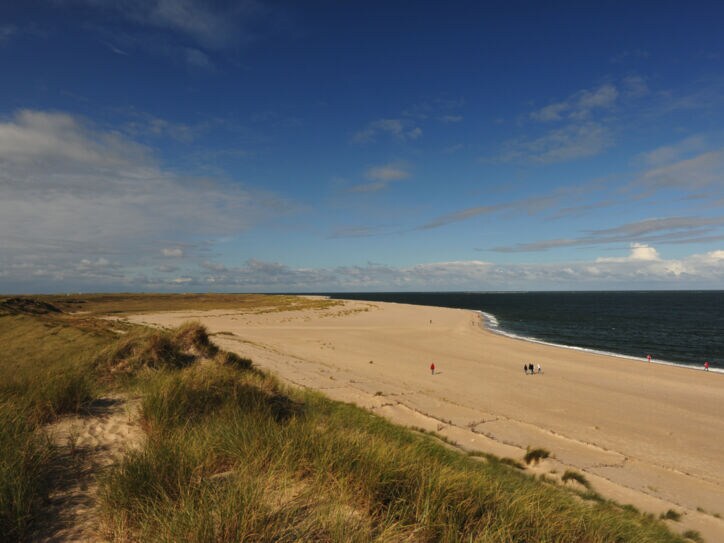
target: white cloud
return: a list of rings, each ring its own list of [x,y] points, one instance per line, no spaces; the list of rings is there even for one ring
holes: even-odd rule
[[[342,266],[331,268],[297,268],[274,262],[251,260],[244,266],[233,268],[222,266],[217,271],[206,265],[202,274],[184,276],[185,287],[197,290],[220,289],[243,291],[299,291],[427,290],[508,290],[537,288],[541,289],[640,288],[710,288],[724,281],[724,251],[695,254],[679,259],[663,259],[653,247],[641,245],[632,247],[628,257],[548,264],[498,264],[478,260],[423,263],[403,268],[371,263],[364,266]]]
[[[656,249],[645,244],[637,243],[631,243],[631,251],[629,255],[624,257],[600,257],[596,259],[596,263],[609,262],[634,262],[659,261],[661,260]]]
[[[183,257],[184,253],[182,249],[180,248],[162,248],[161,251],[162,255],[166,257]]]
[[[285,212],[289,205],[272,194],[248,189],[236,183],[222,183],[214,179],[181,177],[157,165],[151,150],[112,131],[101,130],[72,115],[34,111],[21,111],[13,118],[0,123],[0,272],[21,279],[28,269],[40,270],[55,277],[72,275],[79,261],[87,268],[93,263],[97,271],[112,258],[128,271],[149,265],[165,256],[189,256],[179,245],[199,251],[209,242],[221,236],[232,236],[244,231],[263,218]]]

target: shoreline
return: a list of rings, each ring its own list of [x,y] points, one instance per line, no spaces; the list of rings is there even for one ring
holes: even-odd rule
[[[481,314],[472,310],[382,302],[345,301],[343,306],[329,309],[253,314],[230,310],[165,312],[128,317],[133,322],[155,326],[175,326],[187,320],[199,320],[210,330],[220,347],[239,353],[291,384],[319,391],[333,399],[353,403],[400,424],[433,432],[465,449],[520,459],[528,446],[550,449],[553,457],[525,470],[531,474],[559,478],[569,468],[583,473],[601,495],[658,515],[672,508],[685,513],[681,522],[670,525],[675,530],[693,528],[711,542],[724,539],[724,521],[713,515],[724,515],[724,397],[718,380],[702,372],[680,372],[677,365],[632,364],[626,358],[507,337],[481,325]],[[544,374],[524,376],[519,369],[523,361],[541,362]],[[434,360],[438,369],[431,377],[428,365]]]
[[[654,364],[684,368],[697,371],[724,374],[724,368],[711,367],[707,370],[703,367],[688,364],[661,359],[652,358],[651,362],[646,358],[637,356],[573,345],[552,342],[528,336],[520,335],[500,328],[497,319],[493,314],[479,310],[469,310],[481,315],[481,327],[490,332],[496,334],[512,339],[524,341],[537,344],[572,350],[634,361],[646,364]],[[488,321],[494,321],[496,324],[491,326]]]

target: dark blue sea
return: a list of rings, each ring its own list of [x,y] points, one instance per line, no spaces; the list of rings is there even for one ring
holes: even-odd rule
[[[334,298],[391,302],[467,309],[484,312],[486,325],[494,331],[531,340],[631,357],[645,361],[648,354],[656,361],[702,368],[706,360],[715,371],[724,371],[724,291],[620,291],[616,292],[539,292],[493,293],[460,292],[428,293],[342,293],[326,294]]]

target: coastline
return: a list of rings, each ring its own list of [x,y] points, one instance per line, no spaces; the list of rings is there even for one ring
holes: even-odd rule
[[[625,359],[647,364],[655,364],[685,368],[690,370],[705,371],[724,374],[724,368],[710,367],[707,371],[703,366],[697,366],[689,364],[654,358],[650,361],[646,358],[616,352],[551,342],[533,337],[520,335],[500,328],[497,319],[493,314],[486,312],[473,310],[481,315],[481,326],[490,332],[496,334],[513,339],[544,345],[594,354]]]
[[[291,384],[318,390],[334,399],[355,403],[397,423],[433,431],[464,449],[520,459],[528,446],[547,448],[554,456],[527,471],[555,478],[570,468],[585,474],[597,493],[657,515],[671,509],[683,512],[682,522],[670,525],[675,530],[690,528],[700,531],[708,542],[724,539],[724,509],[724,400],[719,373],[682,372],[679,365],[633,363],[625,358],[512,338],[480,326],[481,314],[468,310],[378,302],[346,301],[341,308],[256,314],[230,310],[174,312],[132,316],[129,321],[159,326],[174,326],[186,320],[200,320],[214,335],[220,346],[248,357]],[[530,361],[543,364],[543,375],[524,375],[519,366]],[[440,370],[432,377],[428,368],[432,359]]]

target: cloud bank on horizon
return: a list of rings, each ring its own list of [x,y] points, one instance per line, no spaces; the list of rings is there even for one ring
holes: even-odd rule
[[[455,7],[418,5],[413,19],[404,7],[381,3],[334,6],[256,1],[207,3],[196,0],[37,0],[0,8],[0,63],[4,77],[0,105],[0,293],[123,290],[312,292],[382,290],[491,290],[724,288],[724,53],[718,27],[724,8],[715,2],[691,8],[668,6],[653,14],[644,4],[583,9],[572,3],[544,11],[533,1],[525,9],[489,8],[470,1]]]

